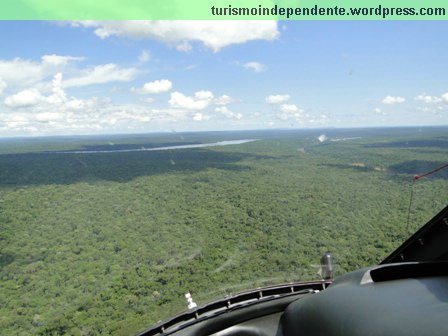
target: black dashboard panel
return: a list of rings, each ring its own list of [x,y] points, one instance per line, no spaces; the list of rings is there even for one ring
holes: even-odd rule
[[[417,263],[379,266],[372,269],[365,269],[350,273],[339,278],[325,291],[294,302],[286,309],[282,319],[283,332],[285,336],[301,335],[314,336],[344,336],[367,335],[375,336],[386,335],[402,336],[417,335],[448,335],[448,325],[446,321],[448,317],[448,270],[446,263],[432,263],[428,265]],[[416,268],[414,273],[411,268]],[[405,268],[406,272],[402,273]]]
[[[297,300],[323,290],[331,284],[331,280],[318,280],[320,281],[291,283],[257,289],[245,292],[216,301],[203,306],[192,309],[141,332],[139,336],[166,335],[194,335],[203,336],[216,334],[228,336],[237,335],[257,335],[262,336],[279,335],[280,317],[288,305]]]
[[[274,335],[278,336],[282,335],[281,330],[281,326],[280,322],[283,311],[281,312],[272,314],[249,320],[234,326],[225,329],[211,335],[209,336],[269,336]]]
[[[420,335],[448,335],[448,262],[413,262],[381,265],[352,272],[340,277],[331,284],[323,282],[297,284],[287,293],[288,285],[276,288],[267,288],[245,293],[238,297],[229,298],[225,307],[226,301],[218,301],[191,311],[141,333],[141,335],[214,336],[347,336],[364,335],[377,336],[392,335],[397,336]]]

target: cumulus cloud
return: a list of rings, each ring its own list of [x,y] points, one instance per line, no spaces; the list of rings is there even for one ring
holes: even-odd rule
[[[56,74],[52,80],[50,93],[45,95],[36,89],[28,89],[28,95],[20,92],[7,98],[11,106],[17,106],[6,113],[0,113],[0,133],[5,134],[31,134],[35,135],[56,134],[75,134],[120,131],[126,130],[130,131],[134,130],[145,131],[145,124],[153,120],[171,121],[175,120],[174,113],[170,114],[165,111],[152,110],[142,105],[122,104],[116,105],[106,98],[101,99],[94,97],[87,99],[81,99],[68,96],[61,86],[63,80],[62,75]],[[175,111],[180,115],[183,111]]]
[[[222,114],[228,118],[239,120],[243,118],[243,115],[240,113],[236,113],[230,110],[225,106],[220,106],[222,107],[217,107],[216,106],[215,111]]]
[[[290,99],[290,95],[289,94],[286,94],[282,95],[270,95],[265,98],[266,103],[273,104],[283,103],[289,100]]]
[[[248,63],[243,64],[243,67],[254,72],[258,73],[262,72],[266,70],[266,66],[265,65],[258,62],[252,61],[250,62],[246,62]]]
[[[67,110],[79,110],[94,105],[96,99],[85,100],[77,99],[73,97],[68,97],[63,88],[63,77],[61,73],[58,73],[53,77],[52,84],[51,94],[46,96],[41,93],[38,89],[34,88],[26,89],[5,98],[4,103],[6,106],[14,109],[21,108],[30,108],[35,107],[31,111],[50,113],[52,109],[56,109],[61,113]],[[47,114],[41,114],[41,116],[48,116]],[[44,119],[47,120],[48,118],[41,117]]]
[[[62,81],[63,77],[61,73],[57,73],[54,77],[52,81],[52,92],[53,94],[48,97],[47,100],[50,104],[60,104],[68,100],[65,92],[62,87]]]
[[[200,100],[204,100],[211,101],[211,100],[214,96],[212,92],[204,90],[202,90],[195,93],[195,97]]]
[[[2,123],[9,129],[21,129],[19,128],[25,127],[29,124],[29,120],[27,116],[22,114],[0,114],[0,124]]]
[[[292,104],[282,104],[280,108],[281,112],[286,113],[294,113],[299,111],[299,109],[296,105]]]
[[[448,92],[444,94],[443,94],[440,96],[432,96],[424,94],[414,97],[414,100],[423,102],[429,104],[435,104],[444,103],[448,103]]]
[[[406,101],[406,99],[402,97],[398,96],[387,96],[381,101],[385,104],[391,105],[394,104],[402,103]]]
[[[233,100],[230,96],[226,95],[222,95],[222,96],[215,98],[214,103],[215,105],[219,105],[220,106],[229,104],[233,102]]]
[[[82,27],[93,28],[96,35],[103,39],[113,36],[118,36],[139,39],[153,39],[161,41],[181,51],[188,51],[192,49],[191,42],[197,41],[216,52],[231,45],[244,43],[255,40],[264,40],[271,41],[276,39],[280,35],[277,22],[265,20],[255,21],[209,21],[205,20],[195,21],[146,21],[140,20],[138,21],[74,21],[69,23],[75,27]]]
[[[85,101],[86,100],[71,98],[73,99],[71,99],[65,103],[65,107],[70,110],[81,110],[87,107],[95,102],[95,100],[91,100]]]
[[[5,134],[13,134],[18,132],[20,134],[29,133],[37,135],[52,134],[72,134],[106,132],[110,132],[114,130],[144,130],[147,123],[152,121],[155,117],[159,117],[158,112],[138,105],[115,105],[105,102],[97,100],[91,104],[86,101],[84,109],[77,111],[71,111],[58,105],[44,105],[44,111],[37,106],[26,112],[14,112],[0,114],[0,129]],[[167,117],[166,120],[173,120],[173,117]]]
[[[211,103],[214,96],[212,92],[203,90],[195,93],[194,97],[185,96],[185,95],[181,93],[176,91],[171,93],[171,97],[169,101],[170,106],[174,108],[179,108],[189,110],[202,110],[208,107]]]
[[[302,116],[303,110],[299,109],[295,104],[282,104],[280,107],[279,118],[285,121],[290,119],[292,118],[297,120],[301,120]]]
[[[198,112],[194,114],[193,119],[195,121],[202,121],[209,120],[211,116],[205,115],[202,113]]]
[[[443,100],[439,97],[432,96],[423,94],[415,97],[414,100],[419,101],[421,101],[427,103],[438,103],[442,101]]]
[[[161,79],[163,80],[158,80],[151,82],[145,83],[142,89],[142,93],[156,94],[170,91],[172,88],[172,82],[166,79]]]
[[[36,114],[35,120],[39,122],[48,122],[60,120],[64,117],[62,113],[54,112],[44,112]]]
[[[0,76],[4,81],[13,86],[16,85],[28,85],[33,84],[43,79],[49,75],[49,71],[44,67],[42,63],[25,60],[18,58],[8,61],[0,60]]]
[[[92,85],[97,84],[102,84],[110,82],[128,82],[134,79],[138,72],[136,68],[121,68],[115,64],[110,63],[108,64],[100,65],[96,66],[92,69],[85,70],[81,76],[76,77],[68,79],[63,82],[63,87],[76,87]]]
[[[448,103],[448,92],[444,94],[441,96],[442,101],[446,103]]]
[[[8,107],[15,108],[28,107],[36,105],[45,99],[37,89],[28,89],[19,92],[13,95],[9,96],[4,100],[4,104]]]

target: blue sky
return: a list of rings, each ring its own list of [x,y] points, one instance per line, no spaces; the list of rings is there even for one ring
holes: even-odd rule
[[[420,125],[448,125],[448,68],[446,39],[448,28],[447,22],[316,21],[312,22],[239,21],[213,22],[208,21],[70,22],[25,22],[1,21],[0,43],[3,47],[0,52],[0,136],[118,133],[141,133],[145,132],[275,128],[311,128]]]

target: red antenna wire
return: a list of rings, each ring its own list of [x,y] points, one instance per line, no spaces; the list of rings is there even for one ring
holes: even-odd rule
[[[408,210],[407,221],[406,232],[408,232],[409,225],[410,219],[410,214],[412,206],[414,189],[414,183],[420,179],[422,178],[433,174],[448,167],[448,163],[445,164],[440,166],[432,170],[425,173],[419,175],[415,175],[412,180],[411,188],[410,201]]]
[[[413,181],[415,181],[426,176],[428,176],[439,171],[444,169],[448,167],[448,163],[447,163],[435,169],[423,174],[417,175],[416,174],[413,178]]]

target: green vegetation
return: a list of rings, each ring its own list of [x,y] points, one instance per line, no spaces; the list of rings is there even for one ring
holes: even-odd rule
[[[405,232],[411,176],[434,168],[448,159],[448,128],[426,128],[420,129],[327,130],[328,142],[318,143],[319,131],[243,132],[101,137],[0,140],[0,331],[6,335],[94,335],[99,334],[130,335],[186,307],[183,294],[190,290],[198,303],[256,286],[295,280],[306,280],[318,278],[316,265],[325,251],[332,251],[336,260],[339,274],[378,262],[396,248],[412,232]],[[445,206],[448,199],[448,172],[442,171],[415,184],[415,198],[409,231],[414,231]],[[59,154],[46,151],[79,149],[107,145],[187,143],[258,137],[256,142],[233,146],[148,152],[84,154]],[[348,137],[362,137],[349,140],[329,141]]]

